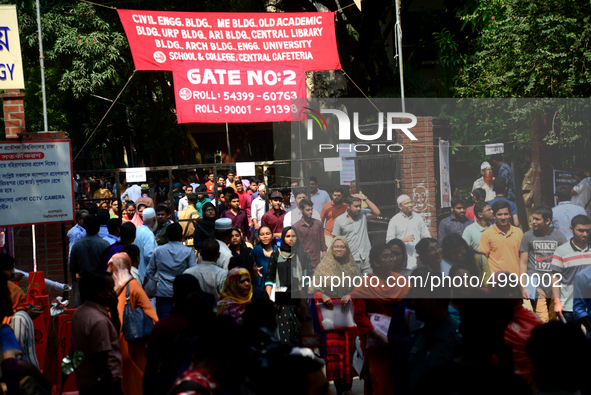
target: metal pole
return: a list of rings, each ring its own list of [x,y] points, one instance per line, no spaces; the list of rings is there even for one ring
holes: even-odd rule
[[[36,0],[37,20],[38,29],[40,60],[41,75],[42,91],[43,113],[44,125],[44,132],[48,132],[47,106],[46,99],[45,77],[44,66],[44,54],[42,40],[41,20],[40,13],[40,5],[39,0]]]
[[[61,224],[62,252],[63,258],[64,282],[64,284],[68,284],[68,243],[67,236],[65,228],[65,224],[63,221]],[[67,299],[68,297],[68,291],[64,291],[63,296],[63,297]]]
[[[115,172],[116,190],[115,198],[116,197],[118,201],[118,218],[122,220],[122,217],[123,203],[121,199],[121,195],[120,182],[119,172]]]
[[[229,127],[227,122],[226,125],[226,134],[228,153],[229,157],[230,171],[232,171],[232,163],[231,150],[229,136]]]
[[[169,185],[169,192],[168,203],[167,201],[170,210],[172,219],[176,222],[174,206],[173,202],[175,202],[174,192],[173,191],[173,186],[172,171],[169,167],[168,171]]]
[[[37,270],[37,264],[36,245],[36,236],[35,225],[32,225],[32,246],[33,262],[34,270],[32,271],[36,272]]]
[[[395,0],[396,8],[396,19],[395,32],[397,40],[398,56],[399,68],[400,80],[401,96],[402,112],[405,112],[405,98],[404,91],[403,68],[402,43],[402,33],[400,21],[400,0]]]
[[[270,197],[270,189],[268,179],[268,175],[267,173],[268,169],[267,165],[263,165],[263,178],[265,186],[266,195],[265,202],[265,214],[269,209],[269,202],[268,204]]]
[[[217,167],[215,166],[213,167],[214,181],[214,189],[213,191],[216,204],[215,203],[216,208],[216,210],[220,203],[220,196],[218,192],[216,191],[218,190],[217,185],[218,178]]]

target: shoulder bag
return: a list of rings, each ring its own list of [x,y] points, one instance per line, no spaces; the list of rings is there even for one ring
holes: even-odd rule
[[[154,326],[152,319],[144,312],[142,308],[138,306],[133,310],[130,302],[129,291],[129,281],[126,286],[126,302],[123,315],[122,331],[127,342],[134,342],[142,340],[149,336]]]

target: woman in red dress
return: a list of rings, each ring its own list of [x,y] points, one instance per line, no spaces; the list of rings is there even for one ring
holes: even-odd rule
[[[353,277],[362,277],[356,265],[348,244],[344,237],[338,236],[334,240],[326,255],[316,269],[313,280],[308,292],[313,295],[318,310],[320,302],[330,310],[340,309],[345,313],[350,313],[352,308],[351,293],[354,289],[353,284]],[[326,375],[328,380],[333,380],[337,391],[337,395],[346,394],[351,395],[352,380],[357,374],[351,364],[355,347],[355,339],[357,335],[357,327],[351,327],[332,330],[330,321],[326,319],[320,323],[323,331],[321,351],[326,364]],[[351,284],[346,283],[339,287],[332,287],[331,277],[344,278],[351,278]]]

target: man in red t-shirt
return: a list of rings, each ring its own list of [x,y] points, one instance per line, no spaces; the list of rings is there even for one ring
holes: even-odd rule
[[[477,188],[472,191],[472,192],[474,204],[476,204],[478,202],[484,202],[486,197],[486,192],[483,188]],[[465,216],[473,221],[476,221],[477,219],[474,213],[474,205],[473,205],[466,209]]]
[[[335,187],[332,193],[332,201],[325,204],[322,209],[321,214],[321,220],[324,225],[324,230],[325,242],[328,248],[331,246],[333,237],[332,232],[334,227],[334,223],[337,217],[341,215],[346,212],[347,208],[346,204],[343,203],[343,189],[340,187]]]
[[[214,175],[213,173],[209,173],[207,176],[207,180],[208,180],[205,184],[207,188],[207,192],[213,192],[214,182]]]

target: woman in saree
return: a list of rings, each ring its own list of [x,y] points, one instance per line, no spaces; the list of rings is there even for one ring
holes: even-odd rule
[[[403,275],[393,271],[395,260],[391,248],[386,244],[382,243],[372,247],[369,258],[373,273],[367,274],[367,280],[353,291],[354,317],[358,330],[364,355],[363,375],[365,382],[364,394],[391,395],[394,390],[391,367],[390,352],[387,336],[388,327],[393,313],[399,304],[408,294],[410,287]]]
[[[112,256],[108,264],[108,271],[112,273],[115,284],[115,291],[118,296],[118,304],[117,308],[119,315],[120,322],[123,322],[124,311],[126,303],[126,292],[129,288],[129,302],[133,310],[140,306],[146,315],[151,318],[155,324],[158,320],[157,315],[148,297],[139,282],[134,279],[130,273],[131,265],[131,260],[126,253],[119,253]],[[143,377],[146,364],[146,341],[141,341],[130,343],[127,342],[121,328],[119,336],[119,342],[122,360],[122,379],[121,383],[122,391],[125,395],[143,395],[142,388]]]
[[[321,310],[318,304],[322,303],[328,310],[339,309],[352,309],[351,293],[354,291],[353,278],[361,276],[346,239],[341,236],[336,236],[326,254],[316,269],[308,293],[313,295],[316,305],[316,309]],[[357,374],[352,366],[353,355],[355,351],[355,340],[357,336],[357,328],[353,327],[338,329],[329,329],[326,320],[322,320],[322,332],[321,354],[326,363],[326,376],[328,380],[333,380],[338,394],[352,395],[352,380]],[[351,284],[344,282],[343,286],[337,287],[332,287],[331,277],[342,279],[351,279]]]

